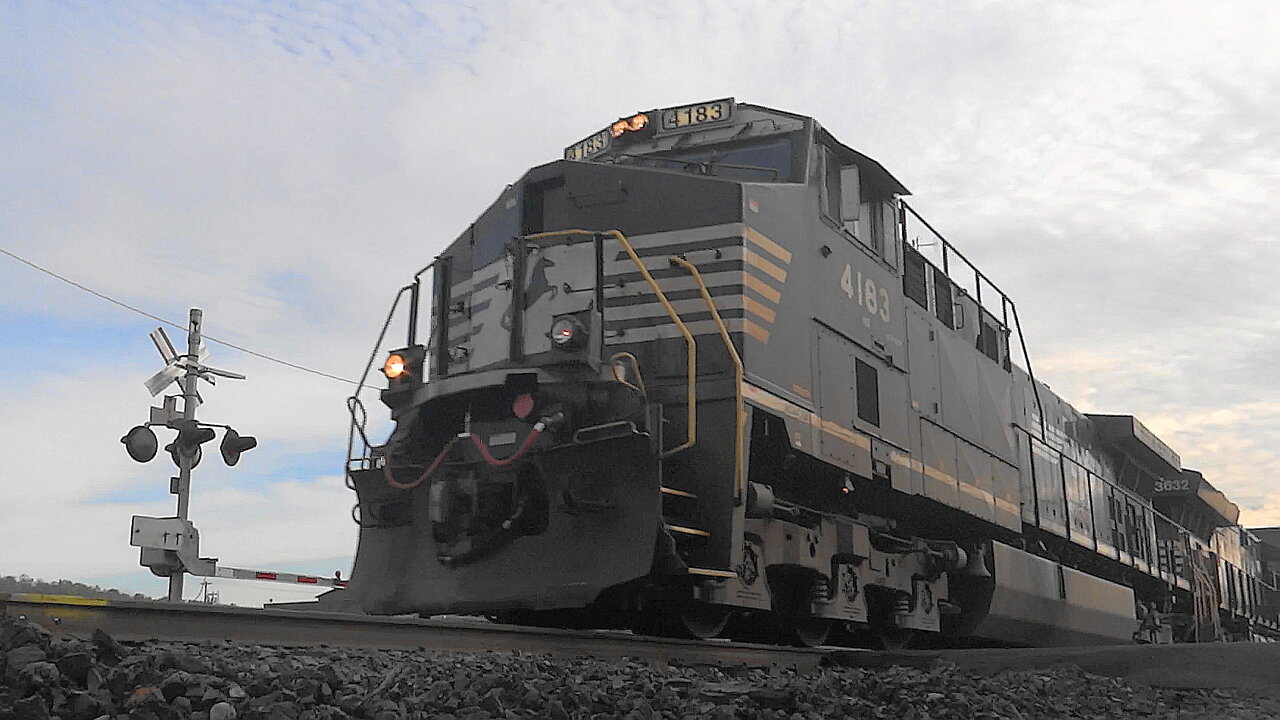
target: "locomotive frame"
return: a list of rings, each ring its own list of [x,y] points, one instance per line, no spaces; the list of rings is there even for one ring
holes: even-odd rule
[[[407,344],[388,359],[382,400],[397,425],[385,444],[370,442],[358,389],[353,397],[347,480],[358,496],[359,547],[350,587],[368,613],[477,613],[535,624],[630,627],[644,632],[820,644],[872,638],[884,646],[941,637],[1032,645],[1272,638],[1280,634],[1276,589],[1263,581],[1254,538],[1237,526],[1238,509],[1132,416],[1081,414],[1035,379],[1014,303],[903,200],[908,190],[876,161],[844,145],[812,118],[728,99],[633,114],[565,149],[565,159],[531,169],[397,295],[383,337],[402,298],[409,298]],[[418,342],[419,307],[430,304],[430,337]],[[1010,356],[1015,334],[1022,366]]]

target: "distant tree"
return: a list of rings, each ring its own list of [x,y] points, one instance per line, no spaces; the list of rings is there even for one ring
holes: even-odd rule
[[[65,595],[112,600],[147,600],[152,599],[142,593],[128,594],[115,589],[105,589],[97,585],[90,586],[82,583],[63,579],[55,581],[46,581],[23,574],[15,578],[11,575],[0,577],[0,592],[9,593],[31,593]]]

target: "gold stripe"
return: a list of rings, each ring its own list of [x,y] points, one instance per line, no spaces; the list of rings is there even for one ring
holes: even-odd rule
[[[927,477],[951,486],[955,486],[959,483],[955,477],[934,467],[925,465],[923,468],[923,472]]]
[[[767,343],[770,335],[770,331],[747,319],[743,319],[743,330],[749,335],[763,343]]]
[[[966,494],[982,500],[994,500],[994,496],[989,492],[968,483],[962,482],[958,484],[959,489]]]
[[[744,249],[743,258],[745,262],[756,267],[780,282],[785,282],[787,274],[786,270],[774,264],[765,258],[749,250]]]
[[[744,309],[749,312],[761,318],[765,321],[771,323],[775,320],[776,312],[772,309],[755,300],[755,299],[744,294],[743,299]]]
[[[1013,514],[1020,514],[1021,510],[1020,506],[1003,498],[996,497],[994,500],[997,507]]]
[[[76,596],[34,593],[20,593],[9,596],[13,599],[26,602],[46,604],[54,604],[88,606],[107,606],[110,602],[104,599],[88,598]]]
[[[660,489],[661,493],[675,496],[691,498],[697,498],[695,494],[685,491],[663,486]]]
[[[687,572],[690,574],[721,578],[736,578],[738,574],[732,571],[690,567]]]
[[[792,252],[774,242],[755,229],[748,226],[744,230],[744,237],[751,242],[774,256],[784,263],[789,264],[792,258]]]
[[[798,385],[799,384],[793,384],[791,387],[792,390],[802,397],[809,399],[811,398],[811,393],[808,389]]]
[[[709,531],[667,524],[665,527],[669,530],[678,533],[705,537],[709,537],[710,535]]]
[[[776,304],[780,302],[781,294],[780,292],[762,280],[749,273],[744,273],[744,285],[748,288],[758,293],[766,299]]]
[[[871,446],[870,439],[865,436],[855,432],[836,423],[824,419],[816,418],[821,430],[833,436],[841,439],[865,449],[869,450]]]

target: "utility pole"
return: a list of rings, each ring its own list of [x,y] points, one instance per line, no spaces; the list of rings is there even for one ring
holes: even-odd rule
[[[192,308],[189,315],[188,344],[187,355],[193,360],[187,364],[181,383],[183,395],[183,419],[191,423],[195,422],[197,409],[200,403],[197,387],[200,366],[198,361],[201,345],[202,309]],[[179,474],[175,487],[177,498],[177,518],[184,520],[189,518],[190,482],[194,456],[186,453],[179,453]],[[183,592],[185,572],[179,571],[169,574],[169,600],[173,602],[182,602]]]

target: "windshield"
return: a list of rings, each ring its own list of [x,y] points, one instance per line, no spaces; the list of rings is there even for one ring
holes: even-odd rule
[[[758,182],[784,182],[792,180],[792,141],[786,137],[769,140],[691,149],[683,152],[670,152],[659,155],[625,156],[624,162],[652,167]]]

